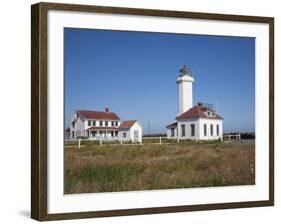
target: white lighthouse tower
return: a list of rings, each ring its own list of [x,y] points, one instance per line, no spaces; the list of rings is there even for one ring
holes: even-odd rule
[[[180,74],[177,78],[178,89],[179,93],[178,102],[178,114],[174,122],[166,126],[167,130],[167,139],[175,139],[179,142],[180,139],[203,140],[214,140],[223,138],[223,118],[215,112],[211,105],[205,104],[199,102],[195,105],[193,105],[193,84],[194,80],[188,67],[184,65],[182,69],[180,69]]]
[[[191,75],[191,71],[189,69],[185,64],[182,69],[180,69],[181,74],[178,76],[176,81],[178,85],[179,96],[178,99],[179,100],[178,103],[179,108],[178,109],[178,115],[179,115],[185,112],[191,108],[193,107],[193,85],[194,79]]]

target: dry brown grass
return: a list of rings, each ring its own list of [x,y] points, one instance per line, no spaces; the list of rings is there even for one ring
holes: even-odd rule
[[[220,186],[233,185],[249,185],[255,183],[255,153],[253,141],[240,142],[197,144],[183,144],[128,146],[121,145],[107,146],[87,146],[80,149],[75,147],[65,148],[65,193],[107,192],[158,189],[187,188],[192,187]]]

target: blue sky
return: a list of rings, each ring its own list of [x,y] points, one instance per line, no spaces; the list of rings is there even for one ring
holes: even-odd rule
[[[138,119],[144,127],[144,133],[148,132],[148,123],[150,123],[150,133],[164,133],[166,125],[174,121],[178,108],[178,92],[176,80],[180,68],[185,64],[193,70],[195,81],[193,87],[193,103],[202,102],[217,105],[217,111],[224,119],[224,132],[235,131],[255,131],[255,38],[196,35],[166,34],[157,33],[113,31],[65,28],[64,32],[65,82],[65,126],[69,125],[71,116],[77,109],[102,110],[107,106],[122,119]]]

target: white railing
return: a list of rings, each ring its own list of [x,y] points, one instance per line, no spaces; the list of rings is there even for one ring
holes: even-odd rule
[[[161,136],[157,137],[144,137],[142,138],[142,142],[145,140],[154,140],[155,138],[156,142],[155,144],[160,144],[161,145],[162,144],[162,140],[164,139],[168,139],[168,138],[164,136]],[[152,144],[151,142],[150,144]]]
[[[237,134],[230,134],[226,135],[228,134],[223,135],[223,140],[225,138],[229,140],[229,141],[234,138],[240,140],[241,140],[241,134],[239,133]]]
[[[128,139],[124,139],[116,137],[91,137],[87,139],[68,139],[64,141],[69,143],[72,142],[78,144],[78,148],[82,147],[81,146],[81,142],[84,141],[84,142],[89,141],[94,141],[98,142],[98,145],[102,146],[105,142],[108,143],[116,141],[118,143],[115,143],[116,144],[126,145],[131,144],[129,145],[156,144],[171,144],[174,142],[173,141],[178,143],[181,141],[190,140],[188,139],[183,139],[175,137],[169,138],[167,136],[147,137],[142,137],[142,140],[139,142],[130,142],[130,140]],[[237,134],[231,134],[227,135],[227,134],[220,137],[219,140],[224,141],[222,140],[226,139],[230,140],[234,138],[236,139],[241,140],[241,134],[239,133]],[[146,140],[156,140],[152,142],[146,142]],[[169,139],[169,142],[165,141]],[[113,144],[110,145],[114,145],[114,144],[113,142]],[[199,139],[195,140],[198,141],[198,140]]]
[[[103,143],[117,142],[115,145],[119,143],[120,144],[128,144],[130,141],[131,140],[126,138],[110,137],[89,137],[91,138],[81,139],[82,138],[76,139],[66,139],[65,142],[68,143],[72,143],[72,142],[78,145],[78,149],[79,148],[83,145],[80,144],[83,142],[98,142],[98,146],[99,144],[101,146],[105,144]],[[132,142],[131,145],[133,145],[133,143],[137,143],[142,144],[142,142]],[[73,145],[68,145],[65,147],[70,147]],[[114,145],[114,143],[110,144],[113,145]],[[108,143],[107,145],[109,145]]]
[[[101,140],[101,139],[105,141],[115,141],[120,139],[116,136],[111,137],[113,136],[96,136],[94,137],[90,137],[86,140]]]

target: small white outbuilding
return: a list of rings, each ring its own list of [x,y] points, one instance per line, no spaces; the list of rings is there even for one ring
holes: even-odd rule
[[[119,140],[126,141],[130,141],[134,143],[137,142],[142,142],[142,125],[136,120],[128,120],[122,122],[119,127],[118,138]]]

